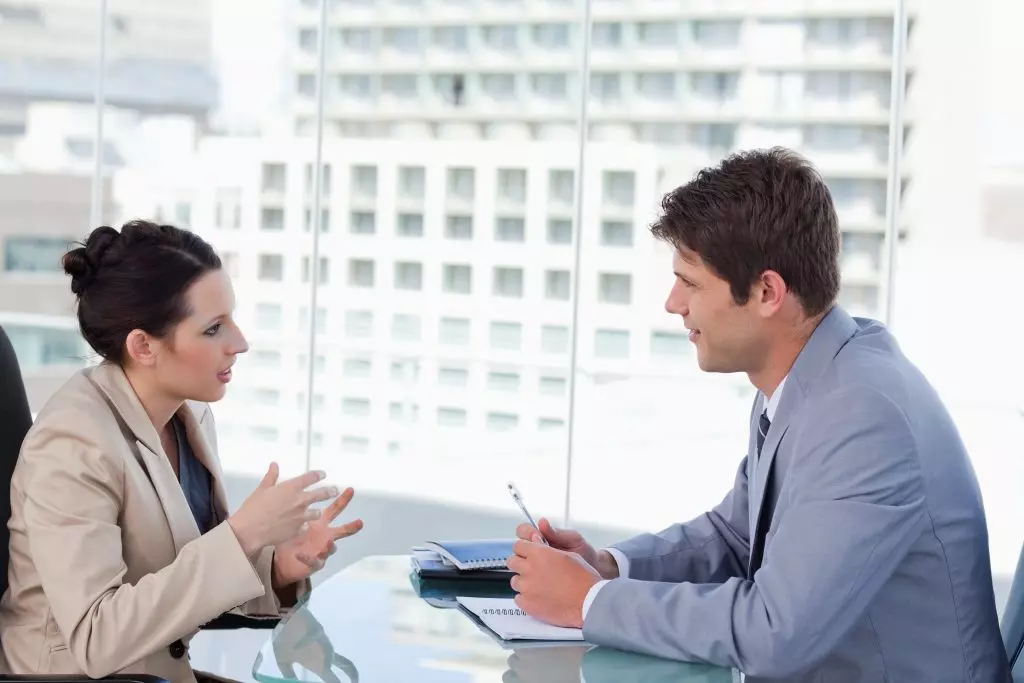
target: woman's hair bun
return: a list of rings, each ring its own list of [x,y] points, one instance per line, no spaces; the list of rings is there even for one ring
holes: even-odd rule
[[[95,280],[104,257],[111,245],[120,239],[120,233],[112,227],[102,226],[92,231],[82,246],[68,251],[63,258],[62,263],[65,272],[72,277],[71,290],[76,296],[81,296]]]

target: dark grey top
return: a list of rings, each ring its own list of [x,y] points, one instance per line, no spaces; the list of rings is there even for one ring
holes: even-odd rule
[[[178,446],[179,466],[179,481],[200,533],[205,533],[211,529],[214,524],[214,514],[212,488],[212,478],[208,470],[196,457],[188,441],[185,427],[177,416],[173,416],[172,421]]]

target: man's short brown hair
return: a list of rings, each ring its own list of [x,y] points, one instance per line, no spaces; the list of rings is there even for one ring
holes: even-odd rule
[[[810,162],[791,150],[776,148],[740,152],[726,158],[716,167],[702,169],[690,182],[666,194],[662,202],[662,215],[651,226],[652,235],[679,249],[684,248],[696,252],[712,271],[729,283],[735,302],[741,305],[747,302],[752,284],[766,270],[775,270],[800,300],[807,315],[813,317],[828,310],[836,301],[840,285],[839,259],[840,235],[837,216],[830,193],[823,179]]]

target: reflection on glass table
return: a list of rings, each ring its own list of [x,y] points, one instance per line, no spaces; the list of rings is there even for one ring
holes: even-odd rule
[[[423,582],[411,573],[410,559],[404,556],[367,557],[316,587],[303,604],[273,632],[254,662],[253,677],[263,683],[318,681],[325,683],[415,681],[425,683],[669,683],[732,683],[740,677],[728,669],[682,663],[576,643],[569,644],[504,642],[483,629],[455,606],[455,595],[512,595],[508,586],[485,581]]]

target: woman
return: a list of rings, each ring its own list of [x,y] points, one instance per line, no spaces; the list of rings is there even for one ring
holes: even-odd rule
[[[248,347],[232,316],[234,298],[230,281],[213,249],[192,232],[135,220],[118,231],[106,226],[94,230],[82,247],[69,251],[62,261],[77,299],[81,334],[104,361],[75,375],[44,407],[24,441],[11,486],[9,589],[0,603],[0,657],[12,673],[83,673],[96,678],[117,672],[150,673],[176,682],[196,680],[187,657],[188,642],[201,626],[226,611],[273,616],[294,605],[339,539],[354,534],[363,526],[358,520],[336,528],[329,526],[354,495],[328,487],[308,488],[325,476],[317,471],[280,483],[276,464],[234,515],[227,512],[210,403],[224,397],[236,356]],[[334,498],[322,515],[310,505]]]

